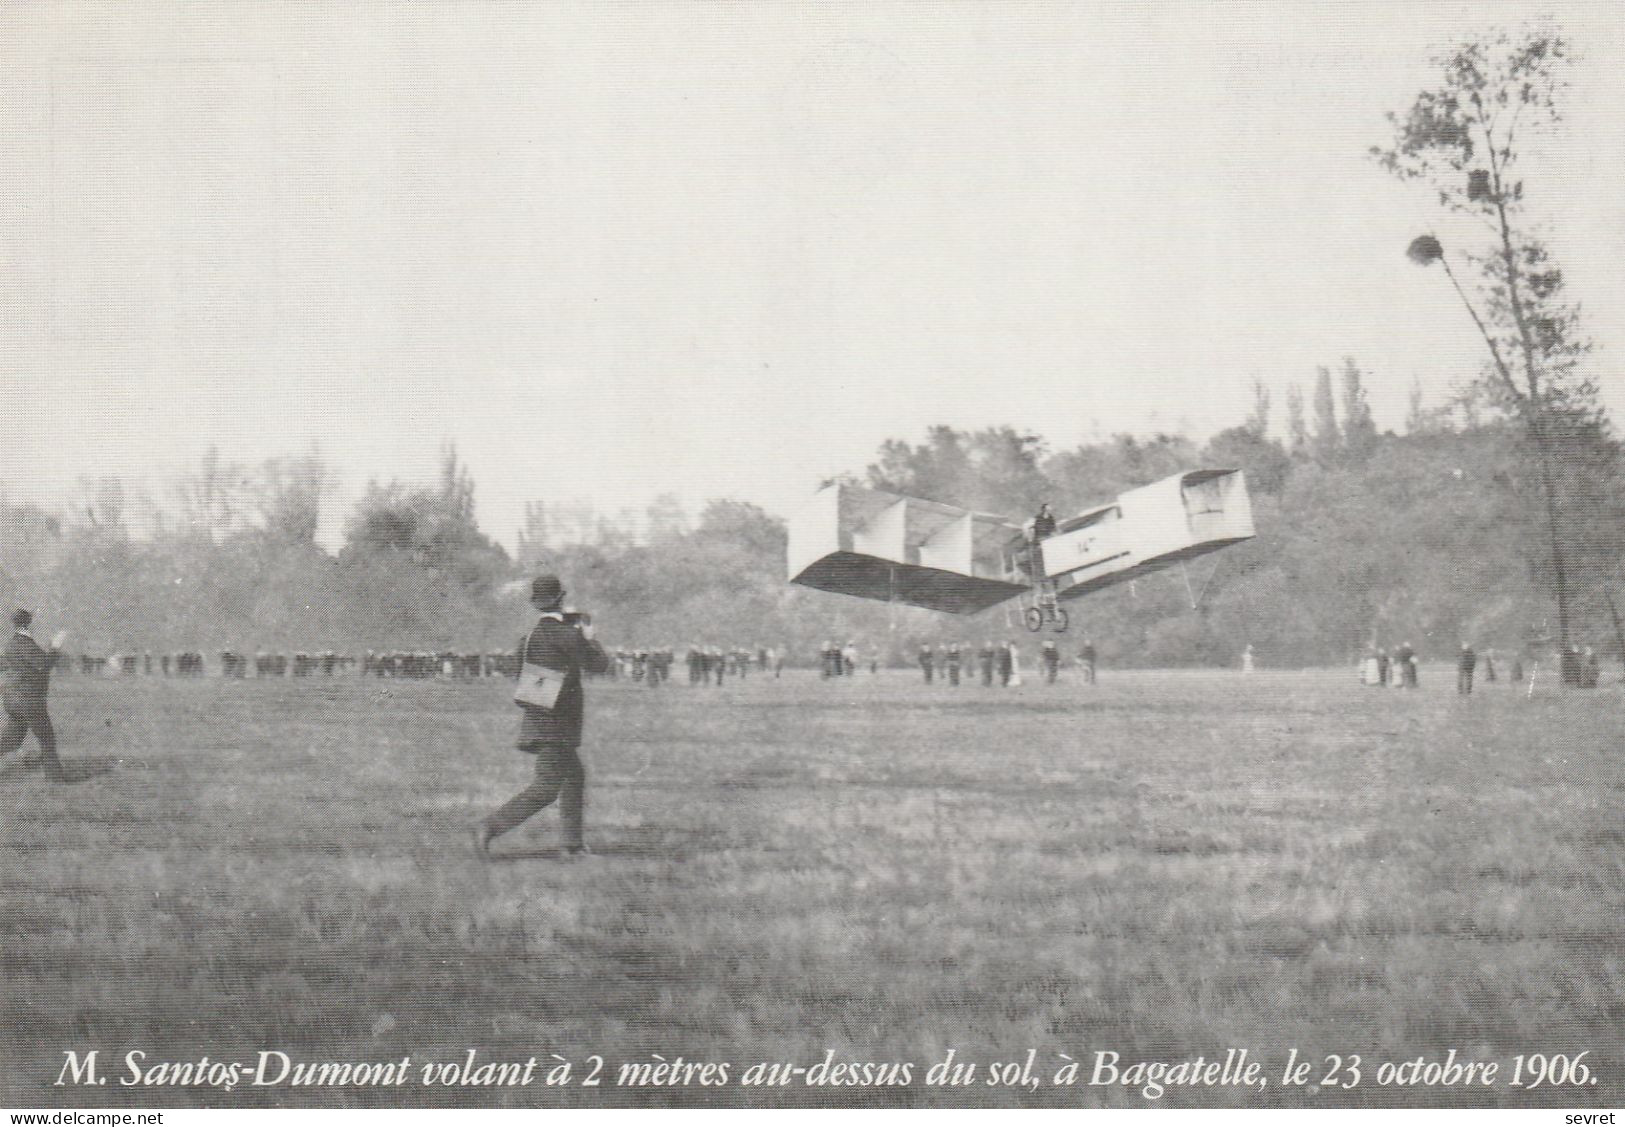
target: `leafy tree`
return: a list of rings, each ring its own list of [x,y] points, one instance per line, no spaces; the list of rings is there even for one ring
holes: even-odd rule
[[[705,506],[694,535],[699,540],[731,545],[755,558],[782,558],[788,540],[784,521],[770,515],[755,504],[729,500],[713,500]]]
[[[968,433],[942,425],[930,427],[925,444],[914,446],[893,439],[883,443],[879,460],[868,467],[869,486],[974,509],[1016,516],[1034,511],[1041,502],[1051,498],[1053,485],[1040,467],[1045,451],[1043,440],[1038,435],[1020,433],[1006,425]]]
[[[689,530],[688,515],[679,498],[672,493],[663,493],[655,498],[648,506],[646,512],[646,532],[649,543],[658,543],[682,538]]]
[[[174,495],[179,507],[181,534],[214,541],[241,529],[252,506],[251,473],[242,465],[224,460],[216,446],[210,445],[197,466],[181,473],[174,482]]]
[[[264,462],[259,470],[255,500],[259,513],[260,526],[266,538],[274,544],[314,546],[319,531],[324,501],[333,488],[334,474],[318,449],[313,447],[309,453],[294,457],[275,457]]]
[[[446,585],[486,591],[498,583],[509,565],[506,553],[481,532],[474,517],[474,485],[466,467],[459,464],[454,447],[448,446],[443,453],[440,478],[435,488],[412,489],[395,480],[385,486],[371,481],[348,525],[342,559],[347,562],[377,557],[404,559]]]
[[[124,516],[126,500],[124,483],[118,476],[105,475],[94,479],[80,478],[79,489],[81,495],[80,508],[86,521],[91,525],[110,535],[127,535]]]
[[[1259,433],[1253,426],[1244,424],[1221,431],[1212,438],[1206,447],[1202,460],[1206,463],[1225,468],[1239,468],[1245,472],[1250,490],[1266,494],[1277,494],[1282,490],[1291,472],[1291,459],[1279,442]]]
[[[973,508],[986,509],[1024,516],[1036,511],[1039,505],[1050,498],[1052,486],[1039,466],[1046,453],[1044,440],[1034,433],[1019,433],[1007,425],[974,432],[971,438],[971,457],[975,465],[979,490],[973,494]]]
[[[1114,435],[1109,442],[1081,446],[1050,458],[1045,465],[1046,474],[1053,484],[1058,514],[1109,500],[1125,490],[1144,485],[1193,466],[1199,459],[1198,448],[1185,436],[1160,433],[1145,439],[1126,434]]]
[[[965,505],[974,489],[975,467],[972,460],[969,435],[945,425],[935,425],[928,429],[926,442],[915,447],[901,440],[888,440],[882,444],[878,460],[868,467],[868,483],[874,488],[903,493],[929,500]]]
[[[0,488],[0,581],[13,592],[37,588],[40,578],[52,569],[60,559],[64,530],[61,519],[38,505],[27,503],[10,504]]]

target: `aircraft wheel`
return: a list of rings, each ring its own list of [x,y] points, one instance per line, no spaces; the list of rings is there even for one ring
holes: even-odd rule
[[[1037,607],[1028,607],[1024,612],[1024,621],[1030,632],[1037,632],[1042,628],[1043,614]]]
[[[1055,632],[1059,633],[1067,630],[1069,623],[1069,617],[1067,612],[1064,608],[1056,607],[1054,611]]]

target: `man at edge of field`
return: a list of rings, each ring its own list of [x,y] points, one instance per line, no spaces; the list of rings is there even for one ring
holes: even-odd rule
[[[0,696],[6,715],[6,724],[0,738],[0,758],[20,750],[28,733],[32,731],[41,749],[40,762],[54,781],[64,781],[65,773],[58,757],[53,728],[46,705],[50,672],[59,659],[65,632],[59,632],[48,651],[41,648],[31,635],[32,613],[19,608],[12,616],[14,631],[0,659]]]
[[[489,858],[491,840],[509,831],[559,799],[564,853],[571,855],[584,853],[583,829],[585,771],[579,755],[584,709],[583,672],[602,674],[609,669],[609,657],[594,639],[592,626],[585,622],[568,623],[562,605],[565,589],[557,576],[543,575],[533,580],[531,601],[541,617],[520,645],[518,655],[521,669],[526,662],[558,671],[564,677],[553,708],[521,705],[524,713],[517,741],[517,749],[535,755],[535,777],[528,786],[477,825],[474,832],[476,851],[483,858]]]

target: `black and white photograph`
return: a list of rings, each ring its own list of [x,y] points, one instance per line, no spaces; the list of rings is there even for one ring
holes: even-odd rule
[[[1608,0],[543,0],[41,0],[0,10],[0,1029],[0,1106],[15,1124],[203,1122],[201,1113],[409,1111],[422,1121],[507,1109],[1511,1111],[1538,1123],[1612,1124],[1625,1098],[1625,7]]]

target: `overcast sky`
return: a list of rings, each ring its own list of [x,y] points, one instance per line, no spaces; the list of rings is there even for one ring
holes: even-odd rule
[[[1413,378],[1435,403],[1479,369],[1485,350],[1442,273],[1409,265],[1404,245],[1425,230],[1456,241],[1424,189],[1389,180],[1364,154],[1389,136],[1383,116],[1435,81],[1429,51],[1493,22],[1516,24],[1533,6],[1489,3],[884,3],[149,3],[7,5],[0,12],[0,407],[7,424],[0,474],[13,496],[60,500],[81,474],[139,477],[152,493],[212,444],[244,463],[321,445],[353,498],[369,477],[427,480],[443,441],[454,440],[475,478],[481,524],[511,548],[525,500],[588,500],[610,513],[673,491],[692,507],[725,495],[788,514],[830,473],[862,469],[885,437],[920,438],[930,423],[1031,428],[1061,448],[1119,431],[1181,430],[1199,440],[1244,418],[1255,376],[1274,389],[1279,425],[1287,387],[1352,354],[1368,369],[1378,426],[1400,428]],[[1625,4],[1552,5],[1580,52],[1564,136],[1523,171],[1599,350],[1596,371],[1616,412],[1625,407],[1614,372],[1625,349]]]

